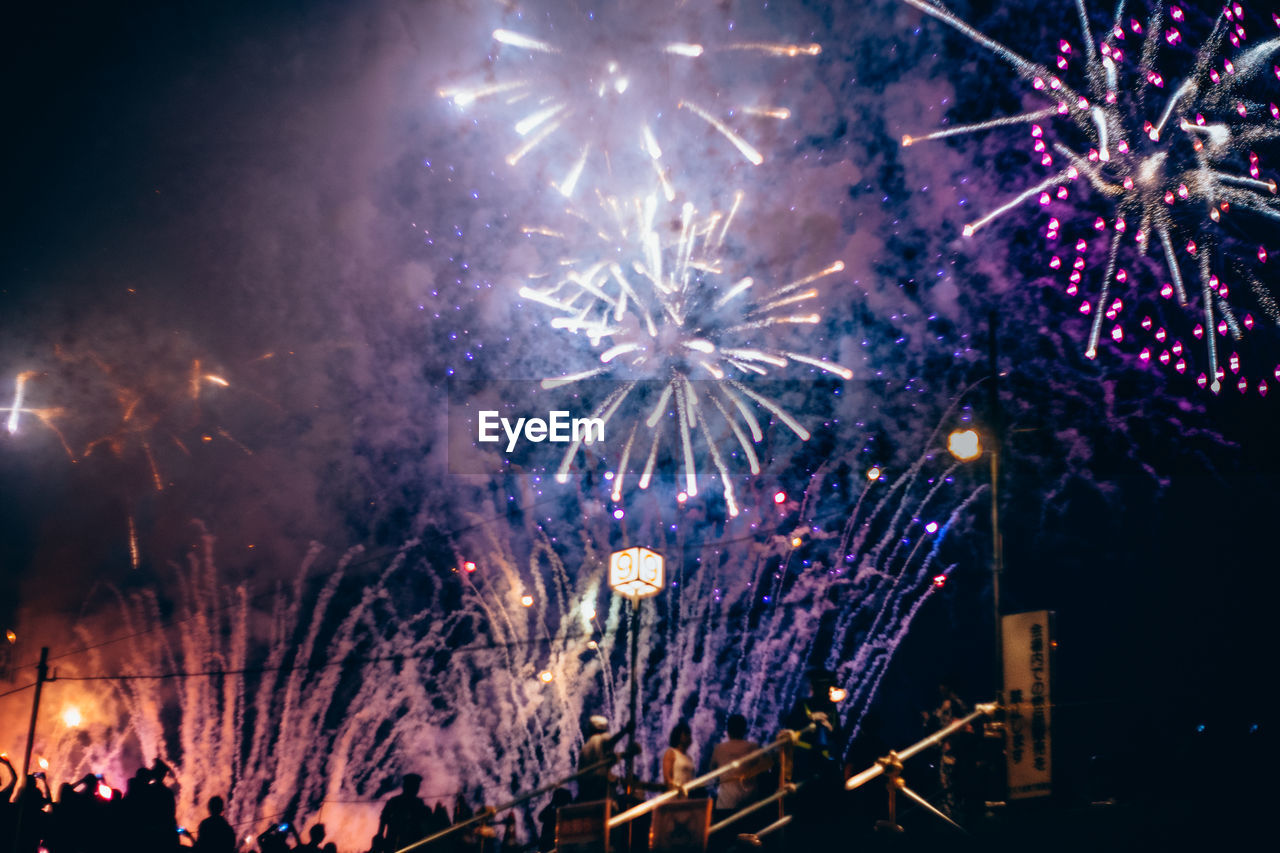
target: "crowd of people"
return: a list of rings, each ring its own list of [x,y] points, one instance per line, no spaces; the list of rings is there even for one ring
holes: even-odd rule
[[[7,756],[0,759],[10,778],[0,793],[0,849],[11,846],[14,853],[172,853],[186,847],[207,853],[287,853],[338,853],[321,822],[309,826],[304,834],[292,823],[273,823],[255,835],[238,833],[224,816],[224,800],[216,796],[207,801],[208,814],[193,832],[177,824],[175,794],[168,781],[174,772],[160,759],[136,772],[122,791],[111,787],[97,774],[59,785],[55,796],[42,772],[29,775],[23,785]],[[573,790],[566,786],[553,791],[536,814],[525,811],[526,823],[537,836],[522,840],[514,813],[473,821],[477,813],[459,793],[450,814],[441,801],[430,807],[421,797],[422,776],[407,773],[401,780],[402,790],[385,803],[368,853],[392,853],[459,824],[466,824],[429,850],[505,853],[521,850],[554,851],[558,810],[570,804],[611,801],[614,813],[642,801],[646,792],[682,789],[698,776],[691,726],[681,720],[672,730],[661,763],[661,782],[648,783],[625,777],[621,762],[639,752],[633,744],[620,753],[617,746],[633,734],[632,723],[612,734],[607,717],[589,717]],[[718,823],[790,781],[801,784],[805,795],[790,798],[787,809],[796,819],[789,833],[793,842],[820,841],[840,830],[834,824],[854,816],[879,817],[879,808],[861,809],[844,794],[844,778],[889,751],[878,735],[874,717],[864,722],[862,737],[845,752],[838,711],[831,697],[832,674],[822,669],[809,672],[810,688],[780,723],[797,734],[790,765],[782,768],[769,751],[743,762],[762,748],[748,737],[747,718],[735,713],[725,720],[725,737],[704,753],[703,772],[734,765],[710,787],[688,792],[692,797],[710,797],[711,823]],[[964,761],[960,750],[948,746],[933,757],[942,807],[950,814],[962,784]],[[753,833],[778,817],[772,808],[735,823],[733,832],[722,833],[710,846],[724,849],[741,833]],[[924,715],[928,727],[943,726],[966,710],[956,695],[942,688],[940,707]],[[862,798],[862,804],[882,800],[882,793]]]
[[[140,768],[121,791],[110,786],[99,774],[88,775],[74,783],[64,783],[52,790],[43,772],[30,773],[19,786],[20,774],[5,755],[0,755],[0,767],[7,771],[8,781],[0,791],[0,851],[19,853],[176,853],[187,848],[206,853],[338,853],[323,823],[312,823],[303,834],[295,823],[273,822],[256,834],[239,834],[224,816],[224,798],[215,795],[207,803],[207,815],[193,831],[178,825],[176,795],[169,783],[174,771],[159,758],[149,767]],[[455,801],[452,819],[442,803],[430,808],[418,797],[422,777],[412,773],[403,778],[403,791],[389,800],[382,809],[378,830],[369,847],[370,853],[391,853],[429,835],[471,818],[474,812],[461,794]],[[433,848],[438,851],[511,851],[526,847],[518,842],[514,815],[507,816],[501,835],[491,826],[480,826],[457,835],[447,847]]]
[[[19,787],[19,774],[7,757],[0,755],[0,762],[10,777],[0,794],[0,843],[17,853],[99,853],[124,853],[128,851],[167,851],[186,846],[196,846],[205,851],[236,852],[236,835],[221,814],[223,802],[217,796],[209,802],[209,817],[200,824],[198,836],[177,825],[176,796],[166,781],[174,772],[159,758],[149,767],[141,767],[127,782],[123,791],[110,786],[101,775],[89,774],[78,781],[61,783],[54,794],[43,772],[30,773]]]

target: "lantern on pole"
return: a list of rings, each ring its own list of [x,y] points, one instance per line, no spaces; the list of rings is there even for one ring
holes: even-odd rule
[[[655,595],[661,591],[665,582],[665,562],[662,555],[644,547],[630,547],[610,553],[609,585],[614,592],[630,599],[632,603],[630,630],[630,669],[629,704],[631,731],[631,748],[627,752],[626,773],[626,792],[629,797],[632,793],[634,782],[634,765],[638,692],[638,667],[639,605],[641,600]]]
[[[644,547],[633,547],[613,552],[610,557],[609,578],[609,585],[617,593],[634,600],[650,597],[661,591],[665,581],[665,562],[663,556]]]

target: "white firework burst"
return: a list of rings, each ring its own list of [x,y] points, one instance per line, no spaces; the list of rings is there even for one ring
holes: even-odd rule
[[[510,112],[518,141],[505,158],[514,167],[541,149],[557,174],[551,185],[568,198],[588,179],[640,166],[656,175],[669,202],[674,199],[660,126],[665,115],[680,114],[698,118],[746,161],[757,166],[765,158],[749,140],[747,128],[759,121],[786,120],[791,114],[787,108],[748,95],[739,101],[707,81],[704,66],[714,57],[752,55],[771,59],[819,55],[820,45],[747,42],[712,44],[670,38],[678,29],[671,19],[684,20],[689,16],[664,4],[617,4],[587,12],[559,8],[531,23],[492,31],[495,46],[485,80],[444,87],[438,93],[464,110],[481,101]]]
[[[695,444],[704,446],[721,480],[730,516],[739,512],[726,457],[740,453],[753,475],[761,470],[755,446],[765,438],[760,419],[774,418],[804,441],[811,433],[782,404],[753,388],[751,380],[797,363],[848,380],[853,373],[831,360],[810,356],[773,343],[787,327],[818,325],[816,282],[845,268],[841,261],[781,286],[766,286],[749,277],[733,278],[726,269],[725,240],[743,198],[739,192],[728,211],[700,215],[691,203],[669,207],[655,194],[627,201],[599,196],[599,209],[575,215],[578,222],[595,232],[595,241],[572,239],[562,231],[529,226],[524,233],[566,245],[551,274],[535,277],[519,291],[522,297],[552,311],[551,327],[585,339],[599,360],[594,367],[542,382],[546,389],[597,379],[611,380],[611,385],[592,415],[607,424],[631,420],[613,479],[613,498],[620,501],[634,459],[644,458],[637,485],[648,488],[665,445],[672,441],[679,450],[674,463],[683,473],[685,496],[699,494]],[[574,441],[564,455],[556,477],[563,483],[583,443]],[[717,447],[713,422],[732,433],[729,452]],[[590,257],[582,257],[583,244],[593,245]]]

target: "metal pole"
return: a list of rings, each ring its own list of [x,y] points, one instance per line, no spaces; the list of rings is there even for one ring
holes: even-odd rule
[[[635,787],[634,765],[637,748],[638,727],[637,722],[638,676],[638,641],[640,610],[640,600],[638,596],[632,598],[632,613],[630,637],[630,661],[631,671],[629,689],[629,707],[631,731],[625,766],[626,777],[625,790],[628,806],[632,803]],[[635,850],[634,831],[634,822],[627,822],[627,852]]]
[[[630,660],[629,709],[631,729],[630,744],[626,758],[625,769],[626,777],[625,792],[629,800],[632,796],[634,787],[634,765],[638,733],[637,716],[638,690],[638,644],[640,599],[636,596],[632,601],[630,633]]]
[[[42,647],[40,659],[38,663],[32,710],[22,766],[21,786],[18,790],[18,798],[14,825],[13,850],[18,851],[21,847],[23,814],[27,811],[26,799],[35,795],[27,790],[30,767],[30,761],[33,750],[39,708],[43,684],[47,680],[48,670],[47,664],[49,651],[49,647]]]
[[[994,648],[993,660],[995,704],[997,708],[1003,706],[1003,639],[1001,613],[1001,586],[1004,568],[1002,530],[1000,524],[1000,466],[1004,436],[1003,412],[999,395],[998,338],[998,315],[993,309],[989,314],[989,408],[991,421],[992,443],[990,466],[991,488],[992,566],[992,605]],[[995,800],[1004,799],[1007,785],[1007,768],[1002,748],[994,768]],[[1005,748],[1007,734],[1000,730],[1001,744]]]
[[[1001,606],[1001,585],[1003,570],[1003,544],[999,515],[1000,493],[1000,466],[1004,428],[999,392],[998,348],[997,341],[998,315],[994,310],[989,313],[989,389],[989,416],[991,420],[992,445],[990,456],[992,549],[992,606],[994,629],[994,687],[997,705],[1003,701],[1003,682]]]
[[[845,784],[846,790],[854,790],[875,778],[885,773],[890,765],[908,760],[923,751],[932,747],[951,735],[983,716],[994,715],[998,710],[998,703],[984,703],[977,705],[972,713],[902,750],[880,759],[869,768],[849,778]]]

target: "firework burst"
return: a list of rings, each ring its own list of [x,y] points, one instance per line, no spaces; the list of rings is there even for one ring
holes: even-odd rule
[[[248,457],[254,452],[210,416],[217,393],[230,387],[230,382],[199,358],[166,350],[148,353],[149,358],[109,359],[93,350],[56,347],[43,368],[22,371],[15,377],[13,399],[1,412],[6,412],[6,434],[21,438],[29,422],[37,420],[57,437],[68,461],[95,469],[110,478],[112,490],[124,493],[128,547],[133,568],[140,566],[139,528],[134,516],[136,502],[147,494],[162,494],[174,483],[168,470],[173,459],[193,457],[203,446],[226,442]],[[37,404],[34,400],[56,400],[60,405]]]
[[[761,470],[755,446],[765,438],[759,415],[775,418],[804,441],[811,434],[782,404],[750,387],[750,380],[796,363],[849,380],[853,373],[833,361],[796,352],[769,342],[779,328],[817,325],[822,319],[813,306],[819,295],[815,283],[844,269],[841,261],[781,286],[764,285],[749,277],[734,277],[727,271],[726,238],[743,198],[739,192],[729,210],[702,215],[689,203],[682,204],[673,221],[656,195],[626,202],[601,196],[599,210],[575,217],[582,226],[596,230],[594,243],[569,238],[563,231],[527,226],[524,233],[565,247],[552,272],[522,287],[519,295],[552,311],[551,327],[584,339],[598,358],[598,366],[542,382],[547,389],[598,379],[611,380],[610,388],[592,414],[607,426],[633,416],[613,478],[612,498],[620,502],[633,460],[645,457],[637,485],[648,488],[662,449],[672,436],[680,451],[674,463],[683,473],[685,497],[699,494],[694,436],[699,432],[722,483],[730,516],[739,513],[725,452],[717,447],[713,422],[730,431],[728,456],[741,456],[753,475]],[[583,442],[571,443],[556,473],[563,483]],[[579,252],[584,243],[600,249],[585,259]]]
[[[231,384],[224,377],[208,370],[200,359],[194,358],[185,364],[164,359],[145,365],[113,363],[92,352],[77,355],[58,349],[57,357],[69,372],[72,381],[84,384],[89,376],[95,397],[86,407],[86,428],[93,431],[79,457],[86,458],[105,451],[120,459],[144,459],[152,489],[163,492],[168,484],[157,460],[157,443],[170,445],[189,457],[193,443],[208,444],[218,438],[231,443],[247,455],[253,453],[222,426],[205,427],[202,409],[209,389],[225,389]]]
[[[806,667],[826,662],[849,694],[840,714],[855,731],[913,619],[942,588],[953,569],[944,543],[986,491],[967,483],[934,431],[914,461],[906,450],[866,473],[867,443],[825,460],[795,495],[755,493],[750,531],[720,529],[696,518],[639,520],[637,531],[665,555],[677,583],[639,612],[607,587],[607,564],[618,535],[609,517],[580,503],[581,516],[512,527],[503,515],[475,517],[453,543],[453,565],[426,557],[417,539],[384,556],[357,549],[330,558],[315,544],[291,582],[229,582],[216,565],[214,537],[203,530],[181,566],[173,565],[176,592],[170,602],[151,590],[128,594],[110,589],[108,640],[82,622],[74,632],[85,653],[60,660],[61,698],[85,714],[76,723],[42,729],[39,747],[64,779],[103,770],[114,780],[157,755],[176,770],[180,820],[194,823],[210,795],[227,797],[229,819],[247,827],[315,816],[349,849],[373,833],[389,776],[432,767],[431,799],[478,792],[487,803],[506,799],[539,772],[554,777],[570,774],[583,740],[577,722],[596,712],[625,723],[631,677],[629,631],[639,632],[641,703],[653,712],[640,721],[641,773],[656,774],[666,731],[687,717],[700,744],[714,741],[728,713],[743,712],[757,731],[773,732],[801,687]]]
[[[64,410],[58,407],[36,406],[29,405],[27,399],[27,388],[31,380],[40,378],[41,374],[37,371],[24,371],[17,374],[14,381],[14,393],[10,406],[4,408],[0,408],[0,412],[7,412],[6,430],[9,435],[18,435],[25,415],[33,417],[56,435],[68,457],[74,459],[74,455],[63,434],[55,422],[64,414]]]
[[[539,22],[494,30],[491,63],[483,82],[446,86],[438,94],[465,110],[481,100],[510,112],[518,142],[505,158],[514,167],[536,151],[549,152],[557,175],[550,183],[567,198],[586,180],[634,168],[653,171],[669,201],[675,198],[663,152],[667,144],[661,126],[666,115],[692,116],[712,130],[745,161],[758,166],[765,157],[746,137],[755,123],[789,119],[789,109],[748,95],[739,100],[722,94],[719,86],[708,80],[703,66],[714,57],[749,55],[767,58],[813,56],[822,52],[819,45],[747,41],[711,44],[662,38],[674,30],[669,20],[676,11],[663,4],[617,4],[617,8],[568,13],[560,9]]]
[[[1192,332],[1205,342],[1208,368],[1198,382],[1217,393],[1224,377],[1217,338],[1238,339],[1256,324],[1252,310],[1279,324],[1280,312],[1259,268],[1267,261],[1265,245],[1248,250],[1257,264],[1238,250],[1249,240],[1240,233],[1254,220],[1280,221],[1276,179],[1262,175],[1256,149],[1280,141],[1280,109],[1258,98],[1261,82],[1280,46],[1280,37],[1246,48],[1245,14],[1239,3],[1225,6],[1180,83],[1167,82],[1161,68],[1162,53],[1181,43],[1186,13],[1178,6],[1153,5],[1144,22],[1130,15],[1122,1],[1108,30],[1097,40],[1083,0],[1076,1],[1083,47],[1079,60],[1070,42],[1061,39],[1053,68],[1026,59],[929,0],[902,1],[945,23],[1003,59],[1050,104],[1017,115],[903,139],[903,144],[1017,125],[1030,125],[1031,144],[1041,166],[1059,170],[963,228],[966,237],[1032,199],[1047,207],[1070,196],[1069,185],[1082,179],[1110,208],[1110,216],[1097,216],[1092,228],[1106,235],[1104,270],[1094,299],[1081,302],[1080,313],[1092,316],[1086,355],[1093,359],[1104,332],[1117,344],[1125,340],[1124,299],[1113,292],[1138,279],[1120,266],[1126,242],[1142,256],[1158,251],[1164,270],[1158,290],[1163,298],[1197,306],[1204,319]],[[1182,344],[1148,315],[1140,323],[1164,349],[1154,359],[1186,371]],[[1075,242],[1076,256],[1068,268],[1068,295],[1077,294],[1091,243],[1082,237]],[[1050,217],[1045,235],[1053,242],[1061,237],[1061,221]],[[1240,372],[1239,355],[1233,352],[1226,362],[1233,373]],[[1246,304],[1228,298],[1233,289],[1249,293]],[[1049,266],[1063,270],[1064,259],[1055,253]],[[1144,363],[1153,359],[1150,348],[1138,354]],[[1248,390],[1248,380],[1238,379],[1239,390]],[[1078,88],[1067,80],[1084,77]],[[1266,395],[1265,379],[1256,388]],[[1188,294],[1198,284],[1199,296]]]

